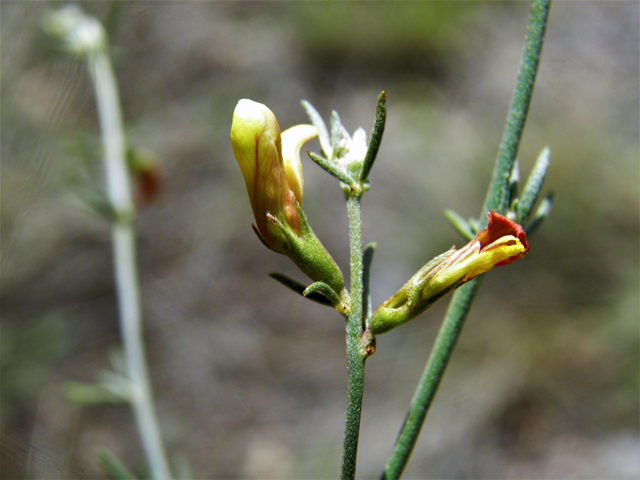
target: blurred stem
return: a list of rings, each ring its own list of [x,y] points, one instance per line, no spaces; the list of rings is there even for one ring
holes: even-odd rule
[[[117,84],[108,54],[102,50],[88,54],[88,66],[94,85],[103,145],[108,196],[116,215],[112,230],[115,278],[121,328],[129,380],[131,384],[131,401],[138,429],[153,478],[158,480],[169,479],[170,475],[154,407],[145,356],[142,329],[142,313],[136,261],[136,251],[135,234],[133,226],[134,208],[131,195],[129,178],[125,160],[125,146]]]
[[[388,460],[382,478],[387,480],[400,478],[414,447],[431,404],[458,339],[474,298],[479,288],[482,276],[480,276],[459,288],[453,296],[423,374],[413,398],[406,418],[393,451]],[[490,208],[503,213],[507,206],[509,186],[509,179],[518,150],[532,95],[544,37],[550,4],[550,0],[533,0],[525,48],[516,86],[492,178],[481,214],[481,229],[486,225],[486,214]]]
[[[358,443],[361,415],[364,384],[365,362],[368,355],[363,349],[362,340],[364,322],[363,315],[363,252],[361,210],[361,193],[349,196],[347,203],[350,243],[351,277],[351,308],[347,315],[346,330],[346,336],[348,371],[348,398],[343,453],[342,473],[340,477],[344,480],[355,478]]]

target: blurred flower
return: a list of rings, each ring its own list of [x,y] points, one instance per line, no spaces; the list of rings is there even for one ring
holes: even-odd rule
[[[159,163],[157,159],[153,153],[147,150],[129,146],[126,152],[126,161],[128,169],[135,183],[133,194],[136,207],[140,209],[144,208],[150,204],[157,196],[161,189],[163,173]]]
[[[82,55],[102,50],[107,46],[106,33],[98,20],[84,13],[78,6],[71,4],[47,13],[42,20],[42,26],[45,33],[58,43],[59,48],[69,53]]]
[[[368,326],[374,334],[382,333],[405,323],[419,315],[445,294],[494,267],[506,265],[524,256],[528,251],[528,244],[525,232],[520,225],[497,213],[490,211],[487,216],[487,227],[479,232],[473,240],[459,250],[454,248],[435,258],[414,275],[398,292],[380,305],[374,312]]]

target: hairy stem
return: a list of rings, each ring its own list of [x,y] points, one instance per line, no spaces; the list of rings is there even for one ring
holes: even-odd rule
[[[136,247],[133,220],[134,208],[131,195],[129,178],[125,160],[125,145],[116,79],[107,53],[102,50],[88,55],[88,66],[94,84],[104,152],[106,181],[109,200],[116,214],[112,230],[115,278],[122,336],[132,394],[131,401],[138,429],[153,478],[159,480],[170,478],[168,463],[166,459],[154,407],[148,371],[145,359],[144,344],[142,330],[142,311],[136,261]]]
[[[345,480],[355,478],[356,463],[364,384],[365,361],[368,355],[363,351],[361,342],[364,322],[363,313],[363,251],[360,195],[351,195],[347,201],[350,243],[351,267],[351,307],[347,316],[346,329],[346,336],[348,371],[348,398],[343,453],[343,458],[341,478]]]
[[[482,275],[458,289],[454,294],[430,356],[411,403],[403,426],[382,475],[382,479],[399,479],[410,457],[431,404],[458,339],[474,298],[479,288]],[[518,150],[532,95],[544,37],[550,4],[550,0],[533,0],[527,33],[526,44],[516,86],[492,178],[481,213],[481,228],[486,225],[485,215],[490,208],[503,213],[507,206],[509,186],[509,179]]]

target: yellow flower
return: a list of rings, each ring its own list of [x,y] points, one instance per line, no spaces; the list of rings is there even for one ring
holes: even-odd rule
[[[487,216],[488,226],[478,233],[474,239],[458,251],[454,248],[435,258],[421,269],[395,294],[380,305],[374,312],[369,322],[369,328],[373,334],[383,333],[405,323],[419,315],[444,295],[479,275],[497,266],[506,265],[524,256],[528,251],[528,244],[525,232],[520,225],[491,210]]]
[[[245,99],[239,101],[234,112],[231,134],[231,139],[234,155],[242,172],[253,211],[258,232],[268,246],[281,253],[285,250],[286,238],[269,217],[273,217],[298,237],[302,231],[302,222],[296,206],[302,207],[303,181],[299,152],[302,144],[318,135],[317,128],[311,125],[298,125],[282,133],[274,115],[265,105]]]

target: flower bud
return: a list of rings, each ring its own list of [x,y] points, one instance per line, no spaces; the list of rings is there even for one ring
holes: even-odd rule
[[[423,312],[444,295],[479,275],[497,266],[506,265],[524,256],[529,251],[525,232],[520,225],[491,210],[487,216],[487,227],[479,232],[473,240],[458,251],[454,248],[435,258],[421,269],[394,295],[380,305],[373,313],[369,323],[369,328],[373,334],[383,333],[407,322]]]
[[[282,234],[268,219],[269,213],[296,234],[300,234],[301,224],[294,202],[302,203],[302,180],[296,193],[289,186],[283,160],[280,128],[274,115],[265,105],[244,99],[239,101],[234,112],[231,134],[231,139],[234,155],[242,172],[255,218],[258,231],[266,244],[277,252],[282,252],[286,241]]]
[[[278,123],[273,113],[263,104],[244,99],[239,101],[234,112],[231,133],[232,150],[243,175],[256,222],[257,232],[268,247],[291,258],[302,271],[313,280],[327,283],[340,295],[344,287],[342,273],[310,228],[302,211],[303,181],[299,150],[304,143],[318,135],[318,129],[311,125],[300,125],[292,127],[281,134]]]

